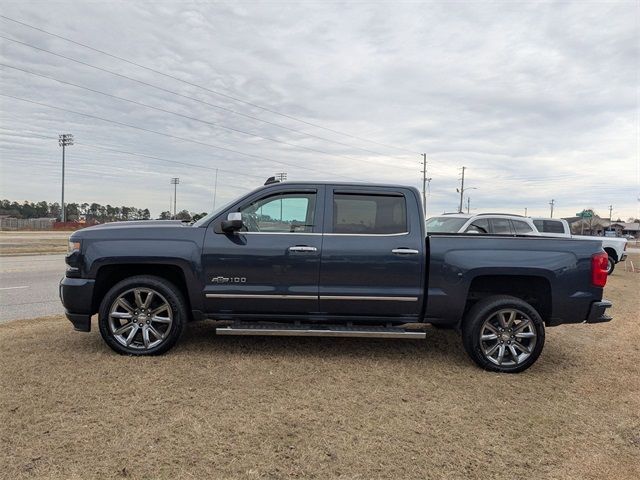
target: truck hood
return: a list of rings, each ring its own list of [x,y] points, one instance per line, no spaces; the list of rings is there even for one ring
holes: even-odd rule
[[[111,222],[92,226],[85,229],[86,231],[95,229],[116,228],[136,227],[138,228],[142,226],[177,226],[186,225],[188,224],[179,220],[140,220],[138,221],[129,221]]]

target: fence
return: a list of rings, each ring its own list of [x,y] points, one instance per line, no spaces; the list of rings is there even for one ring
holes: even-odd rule
[[[0,230],[51,230],[55,221],[56,220],[53,218],[20,219],[8,217],[0,218]]]

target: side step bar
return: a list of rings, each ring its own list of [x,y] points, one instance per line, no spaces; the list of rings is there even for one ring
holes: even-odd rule
[[[402,328],[394,327],[360,326],[324,325],[267,324],[234,323],[228,326],[216,328],[216,334],[221,335],[268,336],[302,336],[325,337],[350,337],[383,338],[422,339],[426,338],[426,333],[422,331],[409,331]]]

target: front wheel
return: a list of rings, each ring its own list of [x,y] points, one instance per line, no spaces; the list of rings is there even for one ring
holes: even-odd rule
[[[508,373],[517,373],[525,370],[535,363],[543,348],[545,339],[544,323],[536,310],[528,303],[518,298],[509,296],[494,296],[482,300],[472,307],[464,319],[462,331],[463,344],[469,356],[481,367],[487,370]]]
[[[120,282],[110,289],[101,302],[98,321],[100,333],[107,344],[118,353],[132,355],[156,355],[166,352],[178,341],[186,321],[187,311],[182,294],[171,282],[159,277],[145,275],[130,277]]]

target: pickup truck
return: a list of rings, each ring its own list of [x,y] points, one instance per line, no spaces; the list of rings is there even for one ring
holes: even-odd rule
[[[626,250],[627,248],[627,239],[607,236],[600,237],[596,236],[592,236],[572,235],[570,227],[567,221],[563,219],[536,217],[532,218],[536,230],[545,236],[571,238],[582,240],[595,240],[600,241],[604,250],[608,255],[608,265],[607,270],[608,274],[613,273],[616,264],[624,260],[627,256]]]
[[[496,235],[436,234],[427,236],[419,192],[414,188],[393,185],[287,182],[264,185],[192,224],[169,221],[120,222],[83,229],[70,235],[66,274],[60,283],[60,294],[67,316],[78,331],[90,332],[92,315],[98,313],[97,325],[106,344],[118,353],[132,355],[162,354],[175,345],[188,321],[206,319],[218,320],[217,335],[273,335],[400,338],[426,338],[425,324],[458,330],[467,353],[481,368],[501,372],[520,372],[531,366],[541,354],[545,339],[545,327],[568,323],[593,323],[610,321],[606,311],[612,304],[601,299],[606,281],[607,256],[598,241],[541,238],[514,234]]]

